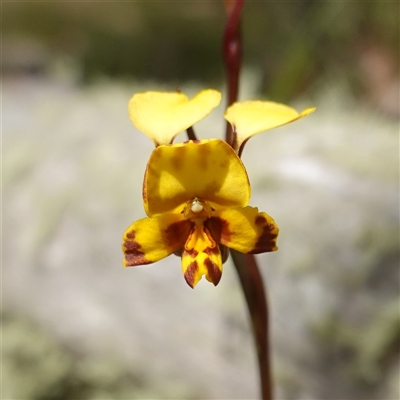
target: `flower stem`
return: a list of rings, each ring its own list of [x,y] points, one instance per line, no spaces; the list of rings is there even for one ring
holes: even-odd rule
[[[187,133],[188,139],[191,140],[197,140],[197,138],[194,132],[194,131],[193,127],[189,127],[189,129],[188,127],[186,131]]]
[[[269,338],[268,305],[262,277],[258,268],[254,255],[244,254],[238,252],[234,250],[229,250],[238,274],[245,297],[252,322],[252,329],[257,351],[261,388],[262,400],[272,400],[272,388],[269,347]],[[228,14],[228,18],[223,39],[223,53],[227,76],[228,107],[235,102],[238,98],[240,71],[242,56],[242,44],[240,26],[240,17],[245,1],[246,0],[225,0],[226,9]],[[227,122],[226,133],[226,140],[232,147],[236,139],[233,131],[231,125]]]
[[[265,400],[272,400],[272,387],[270,363],[269,344],[269,320],[268,305],[262,277],[258,268],[254,255],[243,254],[234,250],[229,250],[239,276],[240,281],[245,297],[252,322],[252,329],[256,347],[259,369],[262,399]]]
[[[242,56],[242,46],[240,24],[240,17],[245,1],[246,0],[238,0],[234,1],[225,0],[226,7],[228,14],[228,18],[223,39],[223,54],[227,75],[228,107],[238,99],[239,83],[239,78]],[[232,147],[234,139],[231,125],[228,122],[226,130],[226,140]]]

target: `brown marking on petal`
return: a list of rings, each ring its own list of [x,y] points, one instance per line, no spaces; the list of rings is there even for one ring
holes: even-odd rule
[[[209,159],[209,155],[212,151],[212,149],[208,146],[200,146],[198,152],[199,150],[199,157],[198,162],[199,160],[199,165],[202,171],[206,171],[209,167],[209,162],[208,164]]]
[[[133,240],[129,240],[131,241],[126,241],[123,243],[124,253],[128,254],[132,254],[137,253],[144,254],[144,253],[140,251],[141,247],[141,245],[137,242]]]
[[[184,277],[186,281],[190,287],[194,288],[194,285],[196,274],[198,271],[198,264],[196,260],[194,260],[194,261],[190,263],[184,275]]]
[[[142,190],[142,194],[143,202],[146,203],[147,203],[148,198],[147,193],[147,179],[148,171],[148,167],[147,165],[145,172],[143,183]]]
[[[139,254],[129,254],[125,255],[125,260],[124,265],[128,267],[133,266],[143,265],[150,264],[153,262],[148,260],[144,257],[143,253]]]
[[[207,247],[202,251],[205,253],[210,256],[214,255],[218,255],[219,253],[219,249],[216,245],[215,247]]]
[[[272,224],[267,224],[263,229],[263,231],[259,237],[255,245],[253,250],[252,250],[247,254],[256,254],[265,252],[269,252],[277,250],[276,243],[276,239],[278,235],[278,231],[275,231],[275,226]]]
[[[222,273],[217,264],[209,258],[207,257],[204,261],[204,265],[205,265],[208,271],[208,275],[212,282],[215,286],[219,283],[220,279],[221,279]]]
[[[258,225],[264,225],[267,221],[265,217],[261,215],[258,215],[255,220],[255,224]]]
[[[204,226],[204,224],[203,223],[202,229],[204,234],[206,235],[208,239],[211,244],[210,248],[216,248],[217,243],[216,242],[210,231]]]
[[[134,239],[135,237],[135,233],[136,232],[132,231],[126,234],[126,238],[130,239]]]
[[[209,217],[204,223],[205,227],[209,230],[213,238],[217,243],[221,243],[223,241],[226,243],[230,241],[231,234],[229,228],[229,222],[219,217]]]
[[[192,237],[195,233],[195,229],[193,229],[195,228],[191,229],[187,237],[184,247],[185,251],[188,251],[193,250],[191,249],[186,245],[191,242]]]
[[[175,170],[181,170],[183,165],[183,157],[181,154],[177,153],[174,157],[171,158],[171,162],[172,166]]]
[[[229,251],[227,247],[221,244],[218,245],[220,250],[221,256],[221,260],[223,265],[228,259],[229,257]]]
[[[196,139],[197,140],[193,140],[191,141],[195,144],[199,144],[202,142],[200,140]]]
[[[143,202],[146,203],[148,202],[147,189],[147,185],[145,184],[143,184],[142,190],[142,194]]]
[[[165,231],[165,238],[167,242],[167,246],[171,247],[175,247],[176,242],[179,241],[183,245],[187,239],[190,231],[193,227],[195,223],[191,221],[186,220],[182,220],[171,224]]]
[[[143,251],[141,251],[141,246],[138,242],[134,240],[135,238],[135,231],[131,231],[124,236],[129,240],[124,241],[122,245],[123,252],[125,255],[125,259],[124,266],[131,266],[142,265],[152,263],[152,261],[147,260],[145,256]]]
[[[188,255],[192,258],[196,258],[198,254],[198,251],[197,250],[193,248],[194,249],[186,250],[185,251],[185,256],[186,254]]]

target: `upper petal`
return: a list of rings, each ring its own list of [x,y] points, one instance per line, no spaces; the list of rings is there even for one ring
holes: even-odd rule
[[[217,139],[193,141],[177,144],[157,147],[152,153],[147,167],[143,188],[143,197],[146,213],[150,216],[166,213],[181,213],[186,202],[196,197],[208,202],[210,206],[216,209],[223,207],[241,207],[247,205],[250,197],[250,187],[246,171],[241,161],[233,149],[224,141]]]
[[[122,248],[125,255],[124,266],[132,266],[152,263],[166,257],[179,249],[183,246],[194,223],[185,219],[182,214],[168,214],[166,215],[161,215],[157,217],[141,219],[133,223],[126,231],[123,236],[123,243]]]
[[[227,109],[224,115],[225,119],[231,124],[236,134],[236,142],[234,145],[235,150],[240,149],[241,145],[249,138],[254,135],[270,129],[284,125],[306,116],[313,112],[316,108],[308,108],[299,113],[294,108],[278,103],[267,101],[247,101],[245,102],[235,103]]]
[[[253,254],[273,251],[277,250],[276,241],[279,230],[272,217],[263,212],[259,213],[257,208],[249,207],[243,207],[245,208],[227,209],[216,210],[211,217],[205,221],[204,225],[211,233],[214,239],[219,243],[243,253],[251,253]]]
[[[135,94],[131,99],[128,106],[129,115],[134,125],[140,130],[150,137],[154,141],[156,146],[163,144],[170,144],[177,135],[208,115],[213,109],[219,105],[221,98],[221,93],[212,89],[208,89],[200,92],[190,101],[185,94],[178,92],[158,92],[152,91]]]

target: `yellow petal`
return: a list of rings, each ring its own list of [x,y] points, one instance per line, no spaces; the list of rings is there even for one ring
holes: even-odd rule
[[[200,92],[190,101],[185,94],[178,92],[148,92],[135,94],[131,99],[128,106],[129,115],[134,125],[152,139],[156,146],[163,144],[170,144],[178,133],[182,132],[209,114],[213,109],[219,105],[221,98],[221,93],[212,89],[208,89]]]
[[[186,202],[192,200],[196,197],[207,202],[212,208],[231,207],[241,207],[247,205],[250,197],[250,187],[246,171],[241,161],[233,149],[224,141],[217,139],[193,141],[177,144],[157,147],[150,156],[144,181],[143,192],[144,207],[148,216],[152,216],[167,213],[178,213],[182,212]]]
[[[134,266],[152,263],[168,256],[182,247],[186,241],[189,233],[194,223],[185,219],[182,214],[169,214],[151,218],[144,218],[133,223],[126,231],[123,236],[123,243],[122,248],[125,255],[124,266]]]
[[[285,105],[273,102],[265,101],[247,101],[245,102],[235,103],[226,110],[224,117],[232,126],[237,135],[234,147],[237,151],[245,141],[252,136],[261,132],[293,122],[308,115],[313,112],[316,108],[308,108],[299,113],[295,109]]]
[[[204,274],[208,281],[213,283],[215,286],[219,283],[222,273],[222,262],[220,250],[218,245],[212,237],[210,233],[203,225],[203,220],[196,220],[196,224],[190,233],[184,248],[182,255],[182,269],[186,281],[193,289],[202,277]]]
[[[263,212],[259,213],[257,208],[249,207],[218,210],[213,212],[213,216],[205,221],[204,225],[211,233],[213,238],[219,243],[243,253],[250,253],[254,254],[273,251],[277,250],[276,241],[279,230],[272,217]]]

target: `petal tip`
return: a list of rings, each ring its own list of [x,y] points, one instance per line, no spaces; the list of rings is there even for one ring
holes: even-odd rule
[[[304,117],[313,113],[316,109],[316,107],[310,107],[305,109],[300,113],[300,117]]]

